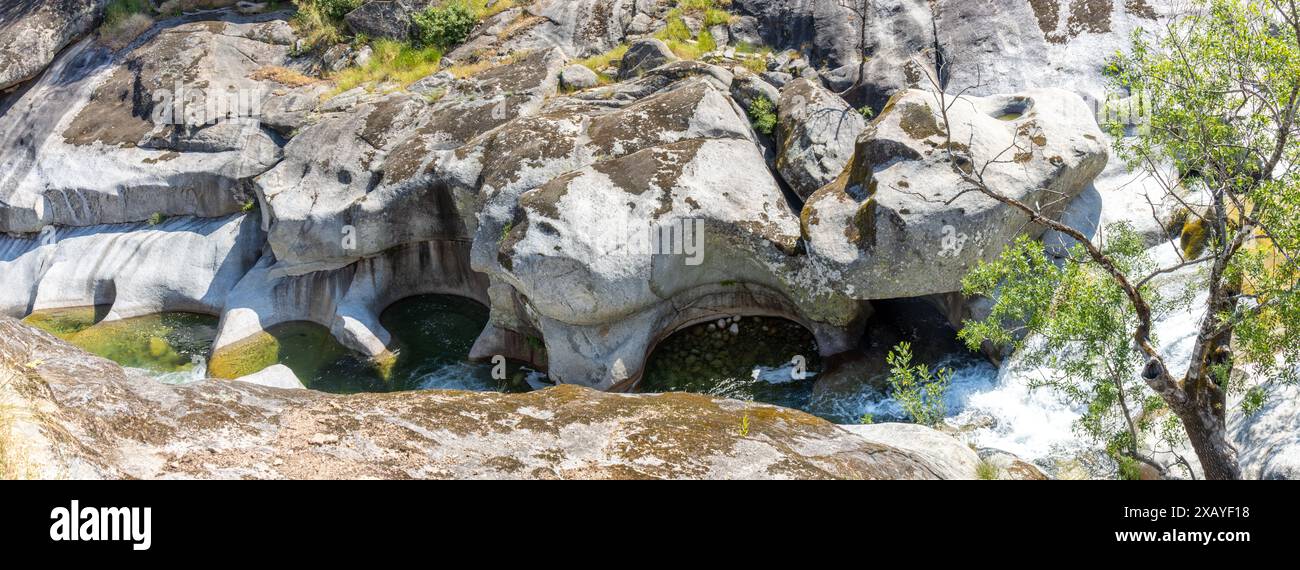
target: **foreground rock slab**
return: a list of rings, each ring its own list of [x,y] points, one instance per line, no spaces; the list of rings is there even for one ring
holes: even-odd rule
[[[605,394],[570,385],[522,395],[434,391],[344,396],[210,380],[179,386],[165,385],[94,356],[11,319],[0,317],[0,400],[7,415],[1,435],[6,475],[48,478],[851,478],[940,478],[944,472],[918,454],[872,443],[812,416],[791,410],[684,394],[647,396]]]

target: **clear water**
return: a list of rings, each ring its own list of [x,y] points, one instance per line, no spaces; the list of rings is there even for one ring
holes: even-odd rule
[[[678,332],[661,343],[650,357],[638,389],[643,392],[694,392],[741,400],[768,403],[796,409],[806,409],[811,401],[821,362],[813,336],[798,324],[779,318],[747,317],[737,321],[730,317],[722,327],[716,322],[693,326]],[[803,357],[803,375],[797,374],[795,358]],[[730,332],[734,324],[736,332]]]
[[[218,318],[214,316],[180,312],[170,312],[104,322],[107,306],[37,311],[23,320],[87,351],[111,360],[129,368],[142,369],[173,382],[202,377],[208,352],[217,333]]]
[[[471,346],[488,321],[488,309],[469,299],[444,295],[426,295],[407,298],[393,304],[381,314],[380,322],[392,335],[390,349],[395,358],[379,363],[339,344],[326,327],[312,322],[288,322],[269,327],[265,334],[226,349],[213,362],[213,375],[223,378],[236,378],[259,371],[274,364],[285,364],[310,389],[333,393],[387,392],[430,389],[517,392],[529,391],[536,384],[538,376],[517,363],[508,362],[504,379],[493,378],[493,364],[469,362],[468,357]]]

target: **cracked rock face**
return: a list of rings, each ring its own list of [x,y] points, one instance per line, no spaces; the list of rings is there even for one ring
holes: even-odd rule
[[[303,129],[285,148],[283,161],[257,180],[257,189],[269,211],[269,242],[276,256],[278,273],[296,275],[341,267],[399,244],[440,239],[467,239],[473,229],[474,187],[450,187],[438,178],[448,176],[448,168],[440,166],[463,152],[460,147],[518,116],[533,114],[558,88],[558,76],[565,59],[557,50],[536,51],[451,85],[446,95],[431,105],[424,97],[407,94],[381,96],[362,94],[356,103],[332,110],[333,101],[324,103],[319,121]]]
[[[813,256],[809,268],[836,275],[836,287],[856,298],[879,299],[960,291],[960,279],[980,261],[992,260],[1016,234],[1035,231],[1023,213],[975,191],[953,170],[942,149],[950,143],[957,152],[981,158],[977,165],[958,163],[968,171],[983,170],[984,163],[1002,157],[983,172],[987,186],[1016,199],[1057,214],[1089,185],[1107,163],[1108,151],[1089,108],[1077,96],[1061,90],[1043,89],[1013,95],[966,99],[950,107],[951,141],[944,137],[937,95],[924,91],[907,91],[896,97],[859,140],[853,161],[838,180],[809,197],[802,214],[802,228]]]
[[[15,471],[43,478],[542,478],[754,478],[933,479],[946,477],[950,470],[918,453],[871,442],[812,416],[791,410],[687,394],[640,396],[605,394],[570,385],[522,395],[434,391],[346,396],[212,380],[181,386],[166,385],[131,373],[7,317],[0,317],[0,399],[8,409],[21,411],[7,428],[5,453],[14,453]],[[747,434],[739,429],[743,417],[749,417]]]
[[[146,32],[135,48],[115,55],[87,39],[70,50],[0,116],[0,143],[7,149],[0,162],[0,232],[36,232],[48,224],[79,226],[143,221],[155,214],[213,217],[235,213],[252,198],[247,182],[279,161],[279,141],[254,121],[230,116],[256,113],[263,99],[279,86],[250,78],[260,69],[285,64],[293,36],[284,20],[265,17],[243,18],[230,14],[223,20],[171,23]]]
[[[866,122],[861,113],[849,106],[845,100],[807,79],[797,79],[780,91],[777,131],[778,145],[777,168],[783,178],[801,198],[806,199],[819,189],[837,178],[853,156],[855,141],[866,128]]]
[[[60,51],[91,30],[108,0],[13,0],[0,7],[0,92],[33,78],[52,62]]]
[[[934,26],[941,44],[953,63],[947,83],[953,89],[972,87],[972,95],[987,95],[1043,87],[1065,88],[1084,96],[1091,103],[1105,100],[1107,80],[1102,73],[1104,58],[1118,51],[1129,49],[1131,33],[1139,28],[1155,30],[1191,6],[1177,0],[1126,0],[1122,2],[1107,0],[1006,0],[995,2],[973,2],[962,0],[939,0],[933,4]]]

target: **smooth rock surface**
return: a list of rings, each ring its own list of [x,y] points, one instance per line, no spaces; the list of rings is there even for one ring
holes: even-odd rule
[[[11,319],[0,316],[0,399],[13,417],[2,434],[19,474],[42,478],[87,479],[382,478],[674,478],[741,479],[831,478],[860,479],[941,478],[948,472],[917,453],[871,443],[815,417],[790,410],[687,394],[640,396],[604,394],[570,385],[521,395],[436,391],[341,396],[213,380],[172,387],[135,374]],[[742,436],[740,426],[747,415],[749,428]]]
[[[256,373],[238,378],[237,381],[271,388],[292,389],[306,389],[301,381],[290,368],[282,364],[275,364]]]
[[[217,217],[237,212],[254,198],[248,181],[279,161],[279,142],[256,122],[262,100],[279,86],[250,77],[263,68],[285,65],[294,36],[287,22],[270,15],[243,17],[226,11],[217,20],[199,21],[172,20],[161,22],[141,37],[134,48],[113,55],[87,39],[67,51],[46,74],[0,114],[0,191],[0,232],[38,232],[44,225],[80,226],[143,221],[154,215]],[[165,101],[185,101],[165,113]],[[233,112],[233,118],[219,112],[222,108]]]
[[[258,259],[264,238],[254,219],[239,214],[222,218],[202,219],[184,217],[169,219],[157,225],[135,224],[58,229],[44,234],[20,237],[0,236],[0,314],[21,318],[35,310],[113,305],[107,319],[126,318],[167,311],[182,311],[217,315],[227,308],[227,296]]]
[[[678,59],[663,41],[651,37],[633,42],[621,60],[618,77],[622,80],[638,77],[648,71],[674,61]]]
[[[563,86],[572,90],[579,90],[594,87],[599,84],[599,77],[592,71],[583,65],[568,65],[562,70],[560,78]]]
[[[943,479],[975,479],[980,459],[977,453],[965,444],[949,435],[921,425],[901,423],[881,423],[861,425],[844,425],[840,427],[870,442],[881,445],[906,449],[924,457],[930,463],[940,470]]]

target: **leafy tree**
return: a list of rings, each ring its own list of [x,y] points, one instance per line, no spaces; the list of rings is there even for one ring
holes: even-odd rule
[[[952,378],[952,370],[942,369],[932,373],[929,367],[924,364],[912,364],[913,359],[910,344],[906,342],[901,342],[886,356],[886,361],[891,367],[891,374],[889,378],[893,398],[901,405],[907,417],[916,423],[929,426],[934,426],[941,422],[946,415],[945,397]]]
[[[1167,419],[1178,420],[1135,373],[1146,363],[1140,352],[1133,350],[1131,331],[1138,325],[1137,317],[1122,288],[1094,263],[1087,262],[1088,255],[1083,246],[1076,246],[1060,265],[1046,255],[1041,244],[1022,236],[994,262],[980,265],[963,280],[963,293],[997,299],[986,319],[967,322],[958,335],[974,351],[986,340],[1016,348],[1026,364],[1046,371],[1029,379],[1031,389],[1048,388],[1085,410],[1075,429],[1102,445],[1117,464],[1136,469],[1135,461],[1145,463],[1162,472],[1166,469],[1142,450],[1142,441],[1157,440],[1174,447]],[[1107,227],[1103,251],[1127,276],[1157,269],[1147,254],[1142,240],[1126,223]],[[1142,291],[1158,315],[1188,301],[1184,295],[1165,300],[1156,289],[1144,284]]]
[[[1011,300],[1031,331],[1049,330],[1054,322],[1075,322],[1088,339],[1107,339],[1118,330],[1127,333],[1130,346],[1145,362],[1139,377],[1178,419],[1208,479],[1239,478],[1236,452],[1226,437],[1227,400],[1233,370],[1249,365],[1258,377],[1294,382],[1292,364],[1300,361],[1300,301],[1295,292],[1300,279],[1300,121],[1300,6],[1295,0],[1198,0],[1197,9],[1151,38],[1135,33],[1132,55],[1118,57],[1109,69],[1121,86],[1142,92],[1147,123],[1135,138],[1118,138],[1116,147],[1132,166],[1150,169],[1172,199],[1182,200],[1189,190],[1203,193],[1210,207],[1187,206],[1189,223],[1204,229],[1207,244],[1199,255],[1153,270],[1127,263],[1124,254],[1095,244],[1089,237],[1030,205],[1002,194],[984,182],[984,169],[997,162],[997,157],[974,157],[961,145],[945,144],[943,153],[969,188],[1025,213],[1033,223],[1062,232],[1081,244],[1070,261],[1109,279],[1109,288],[1088,293],[1111,314],[1081,320],[1071,306],[1041,298]],[[1151,331],[1156,309],[1149,283],[1159,275],[1194,266],[1207,274],[1197,287],[1209,298],[1193,344],[1191,363],[1187,370],[1170,370]],[[938,93],[948,143],[952,143],[947,111],[962,97]],[[1181,180],[1165,180],[1156,166],[1171,161],[1182,175]],[[983,332],[990,340],[1002,338],[989,322],[969,333],[968,340]],[[1040,265],[1026,274],[1033,279],[1057,279]],[[1018,140],[1011,150],[1028,151],[1033,147]],[[1104,302],[1118,290],[1124,303]],[[1184,303],[1182,310],[1199,312],[1202,307]]]

